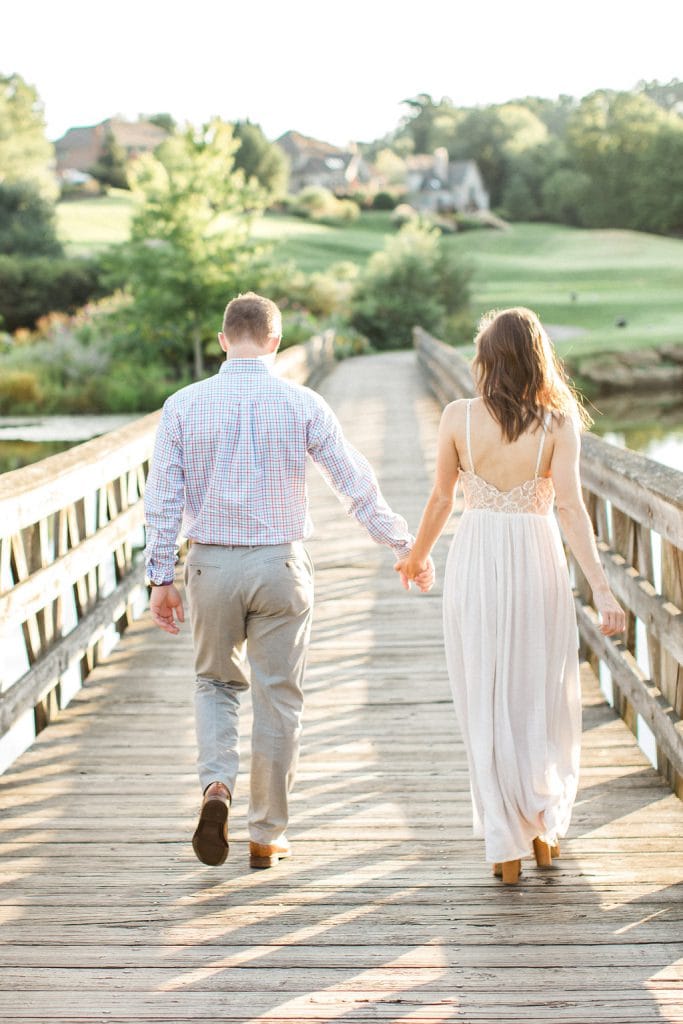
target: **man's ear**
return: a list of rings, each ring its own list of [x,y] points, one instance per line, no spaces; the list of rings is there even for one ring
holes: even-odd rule
[[[227,353],[229,348],[229,344],[228,340],[222,331],[217,334],[219,344],[222,350]]]
[[[282,340],[282,333],[278,334],[280,335],[272,336],[269,340],[268,352],[272,353],[277,352],[278,349]]]

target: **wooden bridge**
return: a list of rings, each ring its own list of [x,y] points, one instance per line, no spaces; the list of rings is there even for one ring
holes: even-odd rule
[[[594,512],[603,529],[603,555],[633,609],[630,650],[591,647],[591,610],[577,578],[585,654],[612,666],[611,681],[626,722],[606,703],[588,662],[584,664],[584,730],[581,788],[563,857],[550,872],[525,862],[522,885],[507,889],[490,877],[480,841],[472,840],[466,764],[452,709],[442,651],[439,587],[426,596],[401,591],[386,550],[375,547],[314,473],[311,478],[317,603],[306,690],[304,742],[290,828],[295,858],[263,873],[248,869],[246,822],[249,710],[243,714],[243,768],[234,805],[230,859],[221,869],[201,866],[189,846],[200,798],[194,768],[191,646],[188,627],[175,639],[134,618],[138,505],[153,419],[118,438],[91,442],[85,453],[114,465],[109,474],[90,466],[91,508],[77,493],[78,458],[63,454],[57,482],[44,467],[33,467],[19,501],[0,486],[0,606],[7,630],[20,624],[28,651],[27,670],[0,695],[0,715],[18,745],[28,718],[40,734],[0,779],[0,1020],[52,1022],[411,1022],[527,1022],[581,1024],[683,1021],[683,802],[671,791],[680,770],[679,660],[681,614],[669,591],[674,574],[667,563],[663,584],[650,548],[650,580],[635,506],[631,534],[623,527],[624,507],[596,495],[610,474],[595,472]],[[431,479],[439,408],[410,351],[341,362],[320,384],[352,441],[370,457],[389,502],[415,525]],[[651,532],[663,531],[665,558],[677,560],[675,477],[647,482]],[[456,391],[459,371],[425,338],[421,358],[445,398]],[[646,720],[654,730],[666,779],[650,765],[628,728]],[[636,662],[644,634],[659,660],[647,678]],[[89,676],[65,711],[67,666]],[[104,646],[110,621],[129,627],[110,654]],[[626,534],[637,537],[630,561],[613,547]],[[101,570],[103,534],[114,556],[110,573]],[[448,537],[436,551],[442,571]]]

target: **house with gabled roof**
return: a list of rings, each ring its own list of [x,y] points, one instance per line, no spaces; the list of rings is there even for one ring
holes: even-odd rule
[[[347,149],[342,149],[324,141],[305,136],[295,131],[288,131],[276,140],[276,144],[284,151],[290,162],[289,192],[294,194],[311,185],[323,187],[337,194],[345,194],[367,185],[371,178],[370,169],[358,151],[358,147],[351,143]]]
[[[118,117],[107,119],[96,125],[75,127],[71,128],[59,139],[55,142],[56,168],[58,176],[62,178],[75,171],[87,174],[101,157],[106,138],[110,133],[123,149],[128,158],[134,158],[144,153],[151,152],[168,137],[168,132],[163,128],[151,122],[143,120],[130,122]]]
[[[406,173],[407,199],[416,209],[426,212],[471,212],[490,209],[490,199],[478,166],[474,159],[450,161],[446,149],[441,147],[432,154],[422,154],[406,157]]]

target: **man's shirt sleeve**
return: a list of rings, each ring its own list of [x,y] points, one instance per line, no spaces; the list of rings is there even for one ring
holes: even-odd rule
[[[405,519],[391,510],[382,495],[375,475],[367,459],[347,442],[339,422],[330,408],[320,397],[316,395],[315,406],[308,424],[308,453],[342,502],[348,514],[354,516],[376,542],[390,547],[399,558],[408,554],[414,542],[414,538],[409,532]]]
[[[164,405],[155,443],[150,470],[145,489],[145,518],[147,530],[145,561],[148,579],[156,583],[172,582],[175,572],[176,544],[182,520],[184,501],[184,479],[182,445],[177,418],[168,400]]]

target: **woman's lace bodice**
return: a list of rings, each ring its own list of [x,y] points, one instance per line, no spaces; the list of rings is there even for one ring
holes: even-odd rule
[[[471,469],[467,470],[461,466],[459,478],[462,482],[466,510],[485,510],[510,514],[528,514],[547,515],[552,511],[554,499],[554,487],[550,478],[539,476],[542,455],[550,419],[550,413],[546,411],[542,423],[542,430],[533,477],[508,490],[502,491],[476,474],[471,446],[471,411],[472,399],[467,401],[466,414],[466,440],[468,457]]]
[[[466,510],[486,510],[510,514],[523,513],[546,515],[552,511],[554,498],[554,487],[551,479],[547,477],[534,477],[509,490],[502,491],[480,477],[476,473],[460,468],[460,474]]]

